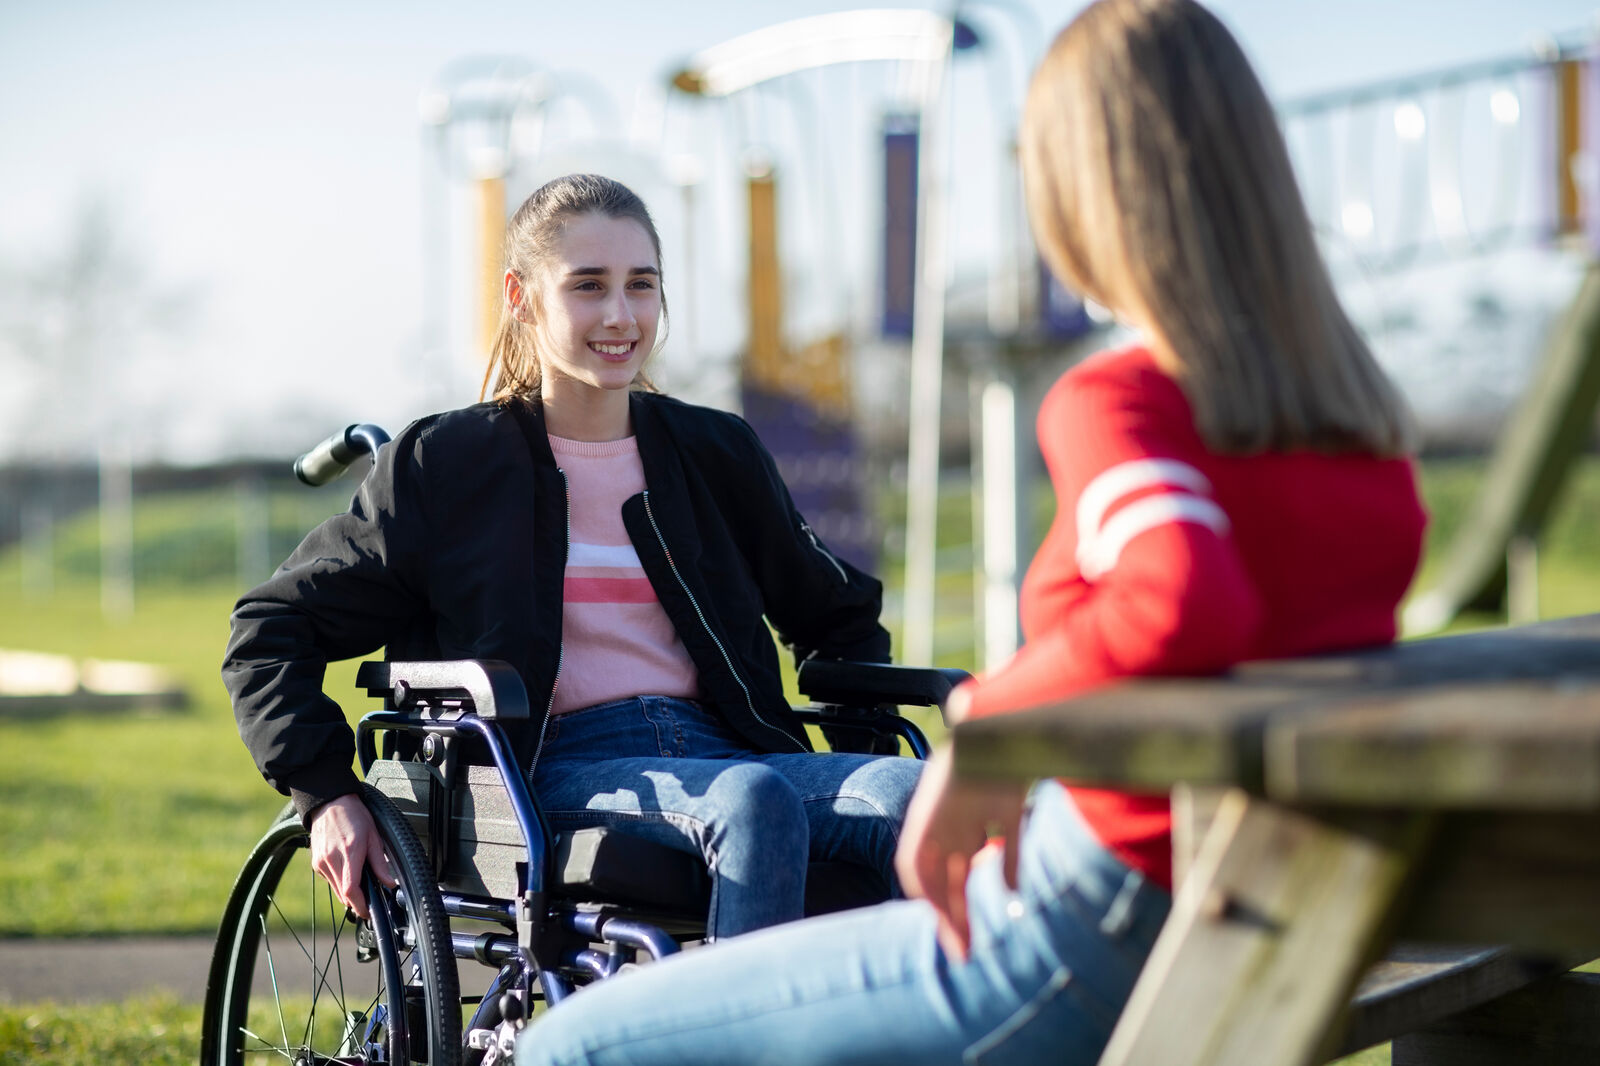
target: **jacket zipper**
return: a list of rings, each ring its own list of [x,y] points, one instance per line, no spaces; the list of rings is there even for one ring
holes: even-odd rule
[[[730,672],[743,691],[749,711],[761,724],[795,742],[799,750],[804,751],[803,747],[785,732],[766,720],[755,707],[749,689],[735,668],[730,655],[720,639],[710,626],[698,602],[684,580],[673,559],[669,548],[654,517],[650,501],[649,490],[644,490],[642,494],[647,517],[670,568],[681,589],[688,598],[702,626],[717,648]]]
[[[564,656],[564,640],[558,643],[558,654],[555,674],[552,680],[552,686],[545,714],[542,720],[538,740],[527,773],[528,784],[531,792],[536,769],[545,739],[560,677],[560,671]],[[563,480],[564,501],[565,535],[563,549],[563,572],[570,557],[571,528],[570,509],[570,485],[563,468],[556,467]]]
[[[829,560],[838,572],[842,581],[847,585],[849,580],[847,574],[837,558],[823,546],[807,522],[801,521],[801,528],[809,538],[814,550]]]

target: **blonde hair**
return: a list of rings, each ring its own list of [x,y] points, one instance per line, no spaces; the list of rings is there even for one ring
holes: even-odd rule
[[[1307,449],[1327,453],[1364,452],[1390,457],[1410,449],[1412,432],[1405,406],[1340,305],[1314,238],[1273,108],[1239,46],[1220,21],[1194,0],[1097,0],[1060,32],[1031,81],[1022,125],[1020,146],[1029,214],[1036,239],[1051,269],[1080,293],[1130,318],[1148,333],[1158,365],[1179,383],[1192,405],[1201,439],[1221,454]]]
[[[550,259],[567,220],[595,213],[610,219],[632,219],[646,231],[655,254],[657,271],[661,269],[661,242],[646,205],[631,189],[613,179],[593,174],[573,174],[552,180],[539,188],[524,201],[506,225],[504,270],[514,273],[528,294],[535,279]],[[493,381],[492,398],[500,402],[515,396],[539,396],[542,377],[532,319],[539,311],[524,298],[525,319],[519,318],[509,301],[503,300],[500,317],[479,395],[488,394]],[[666,335],[667,308],[664,288],[661,294],[662,324],[656,347],[660,347]],[[655,388],[642,369],[633,382],[633,388],[655,392]]]

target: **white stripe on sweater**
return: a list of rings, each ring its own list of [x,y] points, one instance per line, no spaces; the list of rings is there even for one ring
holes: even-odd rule
[[[589,567],[627,569],[642,569],[642,564],[632,544],[620,545],[601,545],[578,542],[573,542],[570,546],[567,563],[568,567]]]
[[[1093,479],[1080,496],[1075,515],[1078,533],[1077,558],[1081,574],[1092,582],[1114,567],[1124,547],[1138,534],[1170,522],[1189,522],[1205,526],[1224,536],[1231,526],[1225,512],[1209,497],[1212,487],[1204,475],[1190,464],[1170,459],[1139,459],[1115,465]],[[1158,485],[1190,491],[1168,491],[1133,502],[1108,521],[1105,516],[1118,501],[1130,494]]]

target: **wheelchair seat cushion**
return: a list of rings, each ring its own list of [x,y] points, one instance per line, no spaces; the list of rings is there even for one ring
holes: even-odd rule
[[[701,857],[608,827],[590,827],[556,834],[552,888],[561,894],[582,901],[630,903],[703,918],[709,908],[711,881]]]

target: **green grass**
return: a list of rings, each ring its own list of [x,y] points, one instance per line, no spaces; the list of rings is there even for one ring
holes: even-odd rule
[[[173,669],[191,693],[191,709],[179,713],[112,714],[76,713],[49,720],[0,722],[0,741],[14,768],[0,778],[0,935],[74,935],[212,931],[238,865],[281,802],[261,781],[239,741],[217,672],[236,588],[231,521],[216,521],[233,497],[214,495],[139,502],[136,512],[136,611],[127,621],[108,621],[100,613],[97,584],[98,540],[92,515],[62,529],[56,545],[57,578],[48,599],[23,596],[17,552],[0,552],[0,646],[159,663]],[[0,1065],[46,1060],[64,1064],[139,1061],[151,1066],[192,1060],[198,1037],[198,1008],[146,997],[105,1006],[0,1005]],[[1541,544],[1540,597],[1544,615],[1559,616],[1600,610],[1600,457],[1583,462]],[[1478,460],[1427,463],[1422,481],[1433,519],[1419,589],[1428,587],[1444,547],[1464,521],[1483,469]],[[272,499],[274,558],[287,552],[293,533],[327,510],[327,497],[310,504]],[[939,578],[939,610],[953,619],[943,632],[958,640],[971,595],[970,575],[958,569]],[[960,491],[940,502],[941,545],[958,547],[970,541],[970,498]],[[367,702],[354,696],[352,663],[330,669],[327,688],[358,714]],[[1343,1060],[1346,1066],[1377,1066],[1390,1060],[1386,1047]],[[956,648],[940,656],[951,665],[968,665],[972,659]],[[899,579],[899,563],[891,559],[882,567],[892,586]],[[1043,492],[1039,514],[1047,522],[1052,504]],[[1462,625],[1499,621],[1480,615]]]
[[[261,564],[269,569],[288,555],[310,526],[347,505],[352,485],[336,482],[320,489],[290,487],[252,494],[223,489],[143,495],[136,499],[133,510],[133,571],[139,584],[202,586],[236,580],[240,551],[238,528],[242,522],[266,521]],[[58,580],[97,582],[100,571],[101,543],[97,512],[65,522],[56,529],[52,549],[52,561]]]
[[[1600,611],[1600,456],[1586,455],[1568,481],[1539,543],[1539,605],[1543,617],[1562,617]],[[1431,515],[1422,569],[1412,591],[1425,591],[1436,580],[1448,546],[1469,518],[1485,465],[1480,459],[1454,459],[1427,462],[1422,469],[1422,490]],[[1452,629],[1504,623],[1503,617],[1480,612],[1463,614]]]
[[[141,1066],[188,1066],[197,1060],[200,1048],[202,1010],[199,1004],[181,1003],[169,995],[135,997],[119,1003],[65,1004],[50,1002],[30,1004],[0,1003],[0,1066],[31,1066],[48,1061],[53,1066],[120,1066],[137,1062]],[[255,1032],[271,1035],[278,1020],[269,1001],[252,1005],[249,1027]],[[304,1020],[309,1000],[286,997],[283,1011],[290,1020]],[[340,1025],[342,1021],[330,1020],[322,1024]]]
[[[69,713],[56,718],[0,721],[0,749],[11,753],[14,770],[0,778],[0,837],[8,853],[0,868],[0,935],[66,935],[102,933],[209,932],[213,928],[240,861],[283,801],[263,783],[238,738],[218,672],[233,594],[229,588],[179,587],[141,593],[134,617],[122,623],[102,619],[95,588],[68,584],[45,603],[0,611],[0,645],[85,656],[128,658],[162,664],[176,671],[190,694],[191,706],[185,712]],[[330,670],[330,690],[355,695],[351,666]],[[348,704],[359,709],[366,699],[353,697]]]
[[[18,1005],[0,1003],[0,1066],[26,1066],[47,1061],[56,1066],[96,1066],[136,1062],[143,1066],[187,1066],[198,1057],[201,1017],[200,1006],[180,1003],[168,997],[138,997],[122,1003],[79,1005],[49,1003]],[[1391,1059],[1388,1044],[1340,1060],[1333,1066],[1389,1066]]]
[[[89,514],[58,528],[53,550],[55,574],[48,597],[23,594],[18,550],[0,553],[0,646],[86,657],[129,659],[159,664],[173,671],[190,696],[185,712],[69,713],[46,719],[0,720],[0,749],[9,752],[14,770],[0,777],[0,838],[7,855],[0,867],[0,936],[212,931],[240,861],[283,801],[263,783],[238,738],[218,670],[228,633],[228,615],[237,593],[230,493],[201,493],[137,501],[135,512],[135,611],[129,619],[108,619],[102,614],[96,580],[99,552],[97,517]],[[275,498],[269,502],[273,550],[286,555],[293,543],[289,531],[314,521],[336,503],[326,494],[307,493],[307,501]],[[356,697],[351,664],[329,670],[330,692],[350,694],[358,711],[368,702]]]
[[[49,599],[29,600],[21,592],[16,551],[0,553],[0,646],[148,661],[169,666],[189,689],[192,704],[188,712],[128,715],[79,713],[48,720],[0,722],[0,742],[20,770],[0,777],[0,836],[8,855],[0,867],[0,936],[209,931],[241,858],[281,802],[260,780],[237,737],[217,668],[227,636],[227,615],[235,594],[230,525],[210,520],[232,496],[212,494],[141,502],[136,513],[140,565],[152,574],[177,540],[192,564],[180,579],[140,581],[133,618],[117,622],[101,616],[96,585],[82,570],[98,552],[93,515],[63,528],[56,553],[63,570]],[[1583,462],[1543,542],[1540,597],[1547,615],[1600,611],[1600,458]],[[1427,463],[1422,482],[1433,518],[1420,588],[1428,585],[1441,551],[1463,522],[1483,467],[1479,460]],[[959,547],[970,540],[970,495],[958,490],[940,502],[942,543]],[[970,575],[960,569],[940,575],[940,612],[959,621],[970,603]],[[353,663],[331,669],[327,688],[358,714],[368,703],[353,689]],[[273,515],[306,523],[316,516],[291,500],[272,504]],[[941,656],[952,665],[970,665],[971,655],[958,649]],[[891,586],[899,579],[898,562],[892,559],[884,569]],[[1047,493],[1038,509],[1047,522],[1050,508]],[[922,722],[938,731],[930,714]]]
[[[104,1066],[137,1062],[142,1066],[187,1066],[197,1059],[200,1041],[201,1010],[198,1005],[180,1003],[170,997],[139,997],[115,1004],[69,1005],[50,1003],[20,1005],[0,1003],[0,1066],[30,1066],[47,1061],[55,1066]]]

